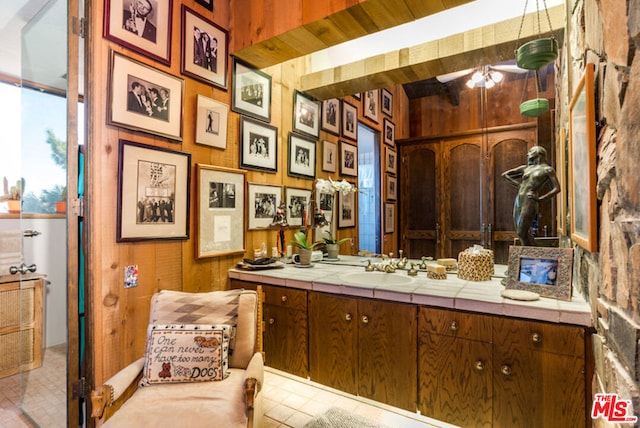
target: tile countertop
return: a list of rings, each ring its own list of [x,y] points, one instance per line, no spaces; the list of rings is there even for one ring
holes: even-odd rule
[[[406,272],[399,270],[395,273],[365,272],[366,258],[340,255],[341,263],[321,262],[312,264],[312,268],[297,268],[291,263],[280,269],[248,270],[237,268],[229,270],[229,278],[272,285],[337,294],[378,299],[476,312],[582,326],[593,326],[590,307],[581,295],[574,290],[572,300],[565,301],[542,297],[536,301],[519,301],[503,298],[500,294],[504,288],[500,282],[508,267],[504,265],[495,265],[496,275],[489,281],[476,282],[459,279],[455,273],[447,274],[446,280],[433,280],[426,278],[426,271],[420,271],[417,276],[409,277]],[[348,281],[343,275],[361,271],[363,275],[379,276],[392,275],[399,276],[408,282],[404,284],[386,284],[374,285]]]

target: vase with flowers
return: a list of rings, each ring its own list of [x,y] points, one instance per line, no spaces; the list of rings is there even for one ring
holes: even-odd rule
[[[337,260],[339,253],[339,246],[343,243],[348,241],[352,238],[345,238],[337,240],[330,231],[326,232],[327,237],[321,238],[326,245],[327,251],[327,258],[333,260]]]
[[[321,194],[325,194],[334,195],[337,191],[343,194],[356,192],[359,190],[355,186],[345,180],[338,181],[334,181],[330,178],[328,179],[318,179],[316,185],[316,190]],[[329,221],[327,220],[324,212],[317,203],[316,206],[313,218],[313,223],[315,227],[321,227],[329,225]]]

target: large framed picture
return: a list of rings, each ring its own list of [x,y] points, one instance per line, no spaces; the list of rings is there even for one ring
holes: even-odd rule
[[[223,89],[227,89],[228,51],[228,31],[198,14],[194,11],[183,5],[182,9],[182,53],[181,72],[188,76]]]
[[[248,226],[249,230],[264,229],[268,228],[272,224],[277,208],[281,205],[282,191],[282,187],[278,185],[267,185],[256,183],[249,183],[248,188],[248,205],[249,215]]]
[[[191,154],[124,140],[119,140],[117,219],[117,242],[138,241],[156,239],[189,239],[189,190]]]
[[[196,131],[195,143],[201,144],[222,149],[226,149],[228,111],[229,109],[228,105],[219,102],[197,93]]]
[[[277,172],[277,128],[268,124],[249,118],[241,116],[240,121],[240,135],[241,139],[240,150],[240,166],[244,168],[260,170],[271,172]]]
[[[357,177],[358,171],[358,163],[357,146],[344,141],[340,141],[340,174],[344,175]]]
[[[395,233],[395,203],[384,203],[384,233]]]
[[[289,176],[312,179],[315,179],[316,148],[316,144],[313,139],[290,132],[289,135],[289,143],[288,172]]]
[[[308,224],[309,216],[308,212],[311,200],[312,191],[309,190],[291,187],[286,187],[286,198],[285,203],[288,208],[288,224],[291,226],[301,226],[304,224]],[[305,211],[307,215],[307,221],[305,221],[304,217]]]
[[[571,201],[570,207],[571,229],[571,239],[589,252],[597,252],[597,212],[596,189],[596,146],[594,68],[594,64],[587,64],[585,72],[577,88],[570,104],[569,123],[569,162],[569,178]]]
[[[336,172],[337,156],[337,144],[324,139],[323,145],[322,170],[328,172]]]
[[[103,36],[108,39],[166,65],[170,65],[171,53],[172,0],[161,1],[157,0],[105,0],[104,7],[104,17]]]
[[[572,280],[573,248],[532,247],[528,246],[514,246],[509,247],[509,254],[508,277],[505,289],[514,289],[530,291],[537,293],[541,296],[564,300],[571,300],[572,290]]]
[[[351,140],[357,141],[357,118],[358,116],[357,107],[343,100],[342,107],[342,136]]]
[[[381,112],[392,118],[393,108],[393,95],[388,89],[384,88],[381,91]]]
[[[397,170],[397,156],[396,151],[388,147],[385,147],[385,172],[393,174],[396,174]]]
[[[182,140],[182,105],[184,85],[183,80],[112,51],[111,56],[109,98],[110,103],[109,107],[108,124],[145,132],[180,141]]]
[[[320,122],[321,116],[321,107],[320,103],[311,97],[297,90],[294,93],[293,130],[315,138],[319,137]]]
[[[380,112],[379,103],[379,90],[375,89],[364,92],[363,109],[364,110],[363,115],[371,120],[376,123],[380,122],[379,121],[379,110]]]
[[[340,100],[336,98],[325,100],[322,103],[322,124],[321,129],[335,135],[340,135],[340,121],[341,117],[340,106]]]
[[[392,147],[396,146],[395,145],[395,124],[389,120],[385,118],[383,122],[383,127],[384,143]]]
[[[197,229],[196,258],[218,257],[233,254],[241,254],[245,252],[245,239],[244,235],[245,225],[245,172],[241,170],[217,167],[210,165],[196,164],[197,190]]]
[[[232,103],[231,107],[233,111],[269,123],[271,118],[271,104],[272,78],[265,73],[234,57],[233,66]]]
[[[338,192],[338,211],[337,209],[338,222],[337,227],[342,228],[355,227],[356,219],[358,212],[356,206],[357,197],[355,192]]]
[[[385,174],[385,188],[386,200],[393,201],[397,201],[397,181],[396,177],[389,174]]]

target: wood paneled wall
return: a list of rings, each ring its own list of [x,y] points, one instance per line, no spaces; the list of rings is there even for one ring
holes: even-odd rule
[[[165,66],[125,48],[102,37],[103,4],[88,4],[86,14],[89,24],[85,101],[87,130],[86,159],[85,244],[87,297],[89,376],[92,385],[98,385],[143,354],[151,295],[161,289],[183,290],[193,292],[219,290],[228,288],[227,271],[264,242],[268,248],[275,246],[276,231],[252,231],[246,233],[246,254],[196,260],[196,194],[195,163],[234,168],[239,168],[239,114],[229,111],[227,148],[223,150],[194,144],[196,95],[201,94],[231,106],[231,58],[229,62],[228,90],[219,89],[187,77],[180,73],[181,51],[181,5],[185,5],[230,31],[230,39],[250,37],[242,32],[237,19],[232,26],[231,7],[238,9],[244,3],[216,1],[213,15],[193,0],[174,0],[172,15],[171,66]],[[181,241],[156,240],[121,243],[116,242],[118,151],[120,139],[191,153],[192,161],[189,239]],[[109,98],[109,64],[112,50],[183,79],[184,85],[182,134],[184,140],[179,143],[145,133],[107,125]],[[287,177],[288,134],[292,126],[293,94],[299,83],[299,76],[306,72],[308,64],[302,59],[295,59],[263,70],[272,76],[272,124],[278,128],[278,173],[249,171],[246,181],[312,189],[314,181]],[[401,87],[392,88],[396,138],[408,138],[408,101]],[[124,267],[137,264],[139,275],[137,287],[124,289]],[[321,171],[322,139],[339,142],[339,137],[322,132],[317,144],[317,177],[326,178],[330,175]],[[360,107],[360,119],[376,130],[381,130],[384,121],[377,124],[362,118],[362,103],[348,96],[350,102]],[[396,251],[394,235],[386,235],[384,247],[385,252]],[[338,237],[357,237],[357,228],[338,229]],[[287,242],[291,239],[293,231],[287,231]],[[336,172],[331,178],[340,179]],[[287,8],[279,8],[283,14]]]

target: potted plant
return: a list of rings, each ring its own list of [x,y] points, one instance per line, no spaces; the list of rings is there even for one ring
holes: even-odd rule
[[[299,231],[294,234],[294,241],[291,242],[292,245],[298,248],[299,260],[299,265],[311,265],[311,257],[313,250],[323,245],[323,242],[321,241],[312,242],[307,239],[306,233]]]
[[[328,237],[321,238],[326,245],[327,251],[327,255],[328,259],[336,260],[338,258],[339,250],[339,246],[343,243],[348,241],[352,238],[344,238],[337,241],[330,231],[326,231]]]
[[[0,201],[5,200],[7,201],[8,209],[9,213],[17,213],[21,212],[21,203],[22,195],[24,194],[25,182],[24,177],[17,181],[15,185],[8,189],[7,179],[4,176],[4,190],[5,194],[1,197],[0,196]]]
[[[67,188],[65,185],[60,192],[60,197],[59,201],[55,202],[55,205],[56,213],[66,213]]]

